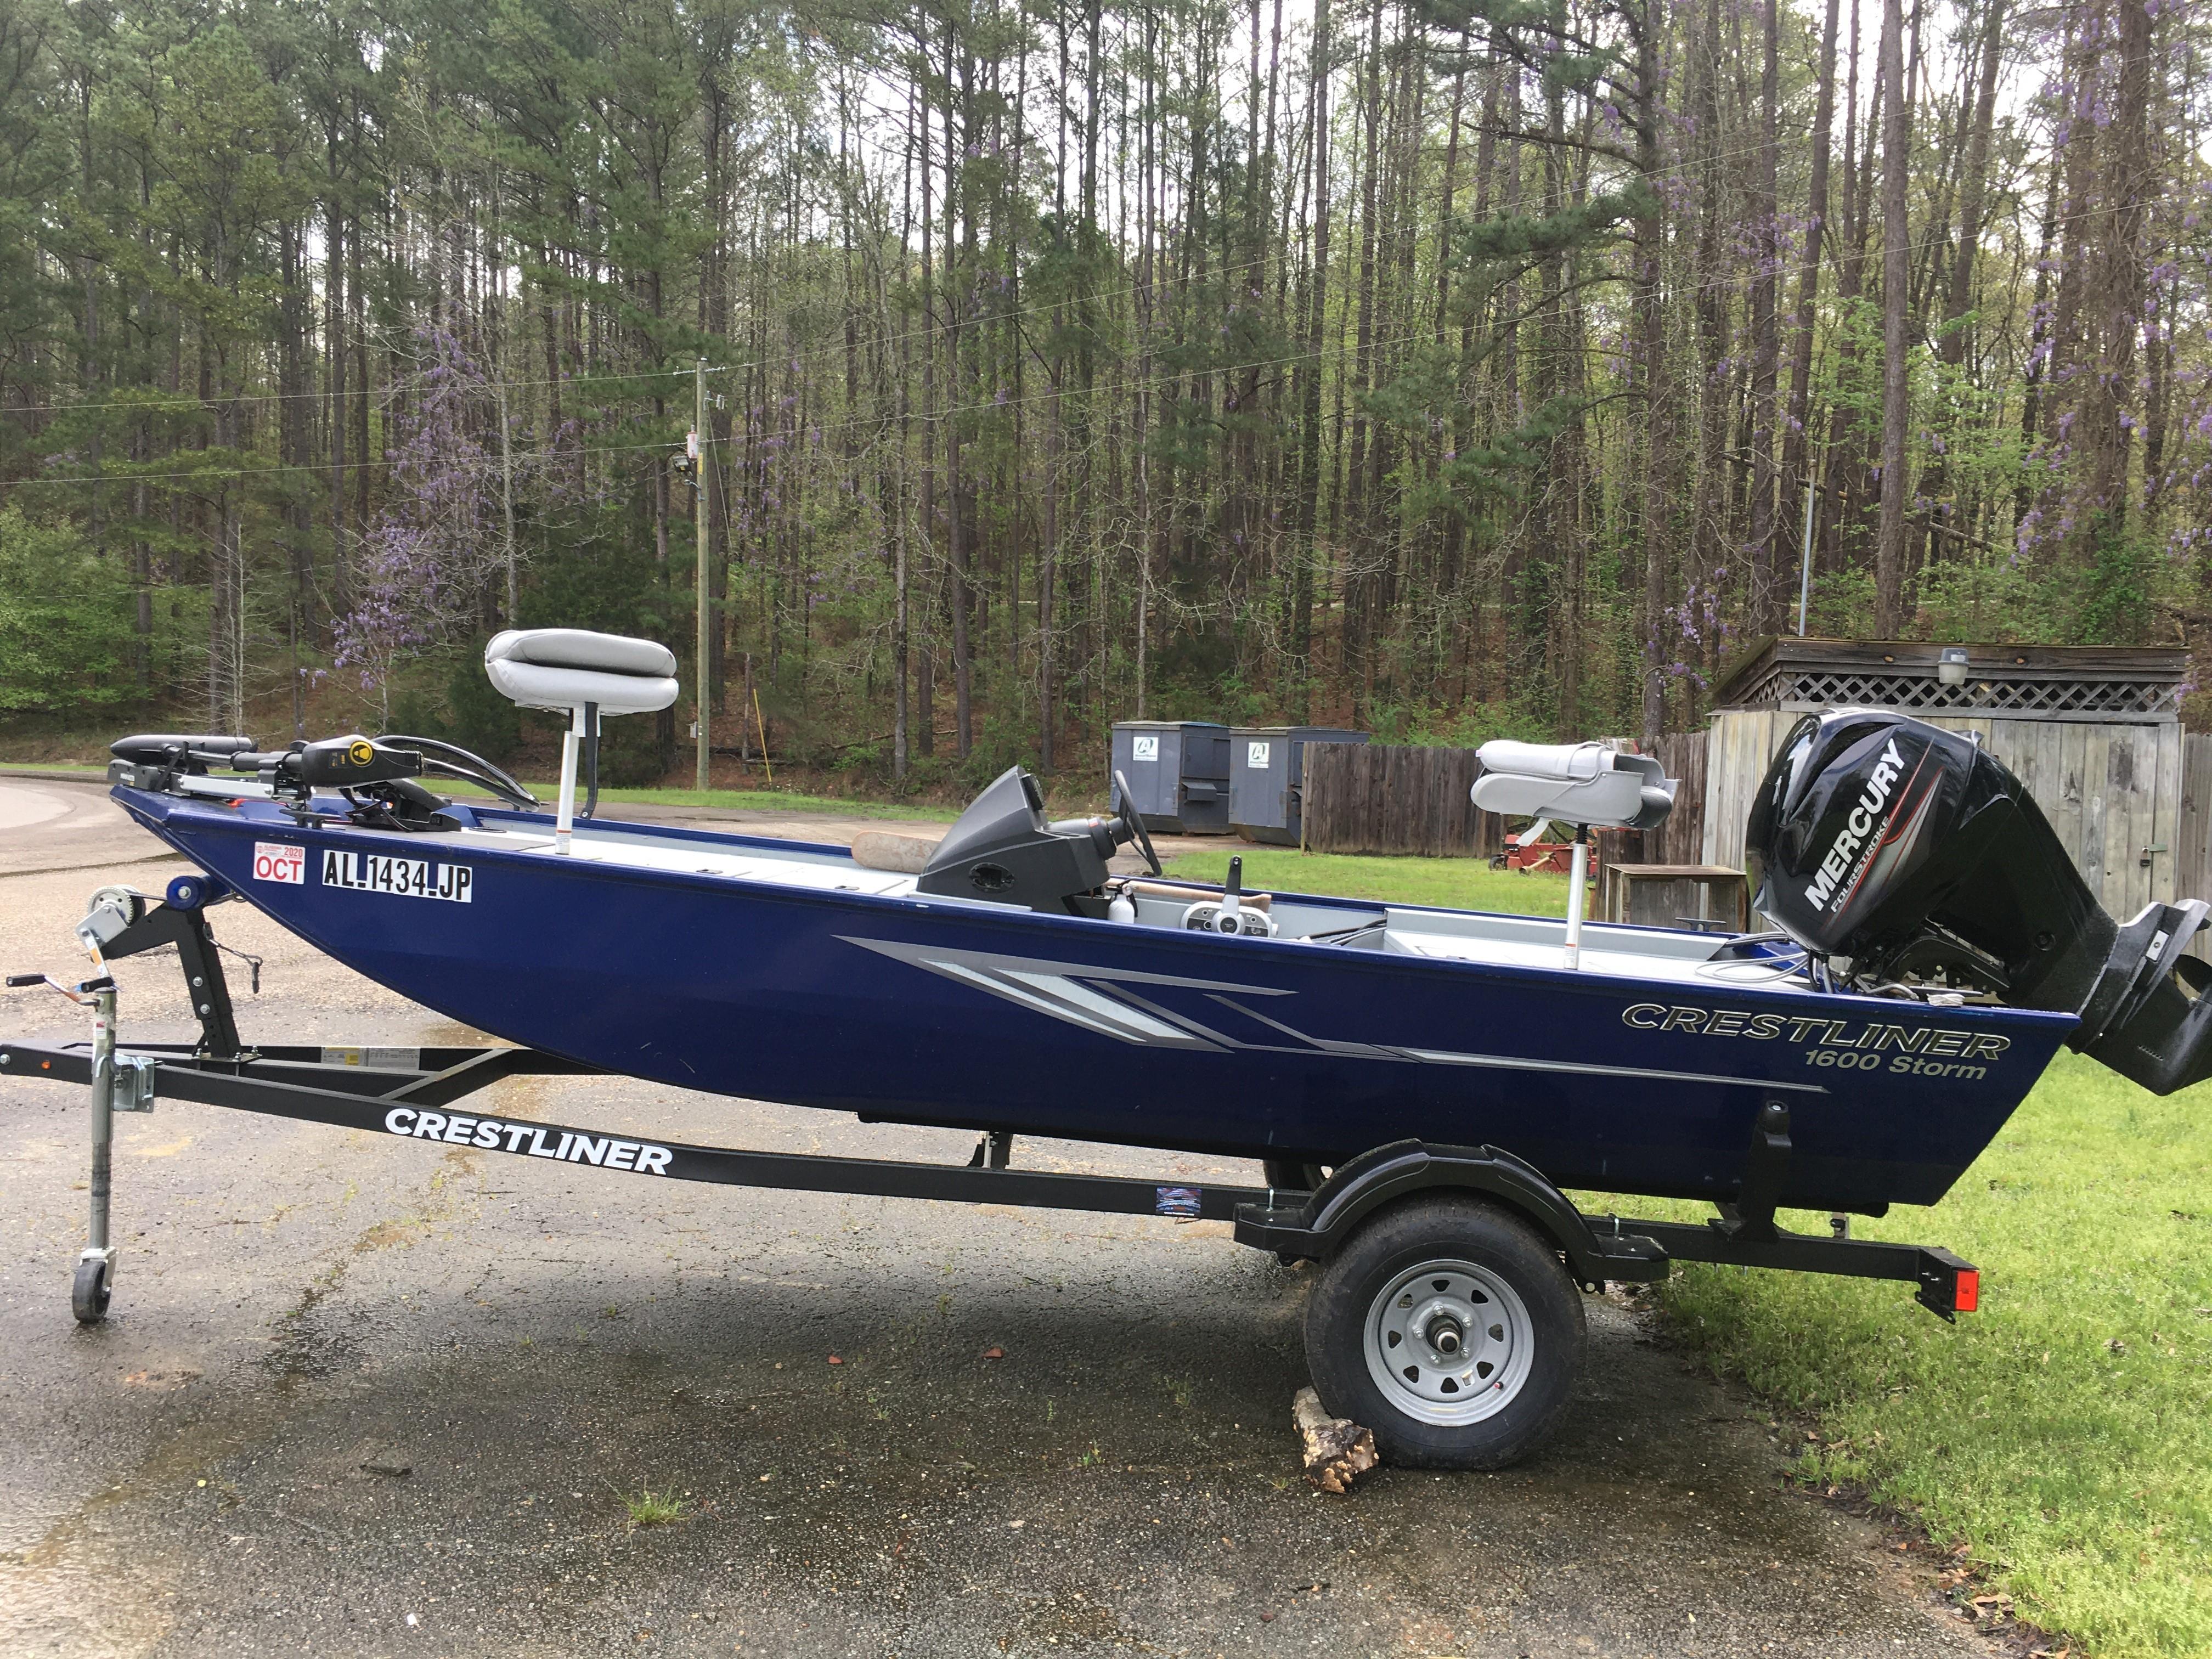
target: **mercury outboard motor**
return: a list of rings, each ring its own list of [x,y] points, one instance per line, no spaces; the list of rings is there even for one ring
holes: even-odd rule
[[[1755,907],[1853,987],[1869,991],[1900,981],[1929,988],[1989,993],[2011,1006],[2074,1012],[2081,1021],[2069,1044],[2161,1095],[2212,1074],[2212,965],[2182,953],[2209,916],[2204,902],[2154,902],[2123,926],[2102,910],[2026,787],[1970,738],[1895,714],[1848,708],[1804,719],[1790,732],[1758,790],[1746,832],[1756,886]]]

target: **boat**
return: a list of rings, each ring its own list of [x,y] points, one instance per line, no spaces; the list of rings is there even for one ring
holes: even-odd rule
[[[978,1174],[1005,1172],[1017,1133],[1255,1159],[1267,1185],[1228,1200],[1155,1186],[1014,1199],[1237,1216],[1238,1237],[1285,1254],[1363,1261],[1308,1348],[1336,1396],[1409,1461],[1491,1465],[1526,1450],[1565,1398],[1548,1356],[1579,1344],[1545,1273],[1497,1242],[1393,1250],[1389,1231],[1445,1193],[1482,1194],[1533,1230],[1560,1283],[1654,1276],[1671,1255],[1911,1279],[1945,1316],[1975,1305],[1974,1270],[1944,1252],[1849,1241],[1846,1217],[1941,1200],[2069,1041],[2155,1086],[2177,1087],[2212,1068],[2189,943],[2205,906],[2156,906],[2120,928],[2090,900],[2024,788],[1967,739],[1889,712],[1850,709],[1807,719],[1783,748],[1753,814],[1765,933],[1741,934],[1588,923],[1580,913],[1591,830],[1656,824],[1673,800],[1656,762],[1606,744],[1488,744],[1477,803],[1575,830],[1570,914],[1552,919],[1253,890],[1166,876],[1125,786],[1116,815],[1049,821],[1036,780],[1014,768],[987,787],[935,846],[877,858],[846,848],[597,817],[596,746],[602,715],[663,708],[678,695],[673,656],[651,642],[556,629],[500,635],[486,668],[510,697],[568,716],[553,811],[490,763],[425,738],[349,736],[264,751],[242,737],[141,734],[114,744],[113,798],[204,873],[172,884],[166,903],[111,896],[79,930],[95,958],[168,940],[216,966],[204,911],[234,896],[399,994],[509,1044],[407,1062],[362,1123],[519,1152],[605,1144],[422,1109],[507,1067],[609,1071],[705,1092],[980,1133]],[[223,998],[198,1044],[139,1058],[183,1097],[350,1122],[362,1091],[321,1050],[243,1043]],[[635,1147],[616,1167],[664,1175],[717,1156],[757,1161],[707,1177],[975,1197],[953,1171],[914,1180],[842,1167],[817,1176],[759,1155]],[[1564,1190],[1707,1200],[1721,1207],[1715,1230],[1583,1216]],[[1464,1358],[1481,1330],[1522,1374],[1506,1401]],[[63,1067],[121,1098],[130,1081],[121,1058]],[[1832,1237],[1778,1230],[1779,1207],[1832,1212]],[[92,1256],[112,1275],[102,1184]],[[1407,1371],[1391,1353],[1411,1333],[1427,1358]],[[456,779],[489,794],[468,801],[429,786]]]

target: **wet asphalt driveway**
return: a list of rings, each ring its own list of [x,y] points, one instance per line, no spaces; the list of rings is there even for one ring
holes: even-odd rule
[[[1917,1656],[1980,1651],[1872,1528],[1785,1488],[1764,1413],[1694,1373],[1619,1303],[1594,1299],[1587,1379],[1564,1432],[1525,1467],[1491,1476],[1379,1471],[1346,1498],[1314,1496],[1298,1477],[1289,1401],[1304,1379],[1297,1328],[1307,1277],[1232,1243],[1221,1225],[682,1186],[170,1103],[118,1124],[116,1303],[104,1326],[76,1328],[67,1296],[86,1203],[82,1091],[9,1079],[0,1089],[0,1655],[1212,1654]],[[970,1141],[602,1078],[504,1083],[485,1109],[666,1138],[959,1161]],[[262,999],[240,1006],[248,1036],[414,1042],[466,1037],[234,905],[215,914],[223,942],[267,957]],[[1,826],[0,966],[78,975],[67,931],[100,879],[157,890],[179,864],[40,872],[39,825],[83,822],[16,805]],[[125,1038],[189,1035],[173,958],[120,963]],[[1025,1141],[1021,1164],[1244,1181],[1249,1166]],[[15,992],[0,1006],[0,1030],[54,1040],[83,1034],[76,1012],[50,994]],[[629,1504],[649,1491],[682,1506],[673,1522],[636,1525]]]

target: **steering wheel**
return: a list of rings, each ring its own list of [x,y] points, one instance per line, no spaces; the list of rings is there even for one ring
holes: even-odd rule
[[[1117,819],[1128,832],[1121,840],[1134,842],[1153,876],[1160,876],[1164,872],[1148,833],[1134,805],[1133,795],[1125,775],[1118,769],[1112,775],[1121,800]]]

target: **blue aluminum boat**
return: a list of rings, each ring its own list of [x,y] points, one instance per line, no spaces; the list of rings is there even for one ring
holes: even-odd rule
[[[1785,1102],[1795,1126],[1785,1206],[1877,1213],[1892,1202],[1935,1203],[1988,1144],[2076,1024],[2069,1014],[1995,1006],[1951,1006],[1823,989],[1801,951],[1713,933],[1590,925],[1568,970],[1565,921],[1281,893],[1240,896],[1247,932],[1194,928],[1193,907],[1221,906],[1220,888],[1107,875],[1091,842],[1112,820],[1057,836],[1012,773],[946,838],[1004,829],[1031,847],[1060,842],[1098,866],[1066,878],[1101,915],[931,890],[931,877],[865,867],[843,847],[580,819],[439,803],[434,830],[378,823],[344,799],[241,793],[213,776],[114,790],[135,818],[251,904],[369,978],[473,1028],[578,1062],[684,1087],[900,1121],[1247,1157],[1286,1166],[1342,1164],[1367,1149],[1403,1139],[1508,1148],[1564,1187],[1725,1200],[1741,1187],[1753,1121],[1764,1102]]]
[[[1740,951],[1727,935],[1591,925],[1577,971],[1562,968],[1563,921],[1269,894],[1270,937],[1193,931],[1183,917],[1221,890],[1129,880],[1133,920],[1093,919],[916,891],[916,878],[861,867],[845,848],[632,824],[579,826],[564,856],[547,815],[451,807],[457,828],[434,836],[293,818],[275,800],[183,796],[123,787],[115,797],[143,824],[285,927],[382,985],[477,1030],[577,1061],[683,1087],[897,1120],[1332,1166],[1396,1139],[1507,1147],[1565,1187],[1717,1200],[1734,1194],[1759,1104],[1786,1099],[1796,1127],[1787,1206],[1863,1212],[1938,1200],[2011,1114],[2075,1024],[2069,1015],[1995,1006],[1944,1006],[1814,990],[1792,957]]]

